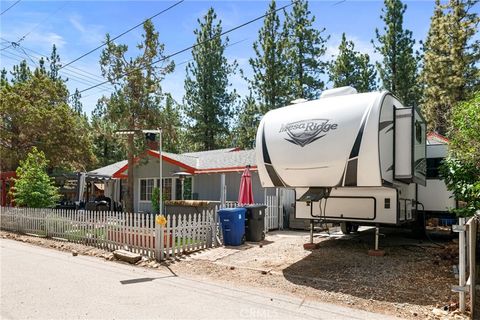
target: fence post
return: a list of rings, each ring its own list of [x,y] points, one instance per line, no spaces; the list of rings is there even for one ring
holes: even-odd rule
[[[461,289],[465,286],[466,268],[466,246],[465,248],[466,243],[465,239],[466,231],[462,229],[459,233],[459,285]],[[459,295],[459,308],[461,313],[465,313],[465,292],[460,290]],[[459,218],[459,225],[461,228],[465,228],[465,218]]]
[[[155,215],[154,220],[154,228],[155,232],[154,243],[155,256],[157,261],[161,261],[163,257],[161,256],[162,248],[161,236],[160,236],[162,227],[157,223],[157,219],[158,215]]]
[[[474,216],[471,221],[469,231],[468,240],[469,258],[470,256],[469,266],[470,298],[470,304],[471,316],[474,320],[476,318],[476,314],[474,314],[476,295],[476,252],[477,232],[478,222],[476,217]]]

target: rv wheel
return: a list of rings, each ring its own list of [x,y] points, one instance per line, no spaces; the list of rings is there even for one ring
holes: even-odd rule
[[[360,225],[355,225],[357,224],[353,225],[352,226],[352,227],[351,231],[354,232],[358,232],[359,226]]]
[[[352,231],[352,224],[348,222],[342,222],[340,225],[342,233],[345,234],[350,234]]]

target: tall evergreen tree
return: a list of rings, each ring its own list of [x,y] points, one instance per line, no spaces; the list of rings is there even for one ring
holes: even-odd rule
[[[366,54],[359,54],[357,57],[357,64],[359,71],[359,80],[356,88],[358,92],[368,92],[372,91],[377,90],[377,73],[374,65],[370,63],[370,59],[369,55],[365,53]]]
[[[115,132],[118,128],[110,119],[107,113],[107,105],[110,99],[102,98],[97,103],[97,104],[91,115],[92,138],[93,144],[93,151],[98,161],[98,166],[106,166],[125,159],[126,154],[124,146],[115,135]]]
[[[339,46],[339,51],[335,60],[331,63],[329,73],[330,81],[333,82],[333,87],[351,86],[357,89],[358,92],[368,92],[376,89],[376,72],[374,66],[370,62],[368,54],[363,54],[359,52],[355,51],[355,47],[353,42],[346,39],[345,33],[343,33],[341,42]]]
[[[193,62],[189,63],[186,68],[185,93],[184,101],[186,114],[189,120],[190,130],[189,136],[191,141],[195,143],[194,148],[201,150],[210,150],[226,146],[225,138],[229,132],[229,120],[232,114],[232,110],[237,95],[235,90],[229,90],[230,85],[229,76],[236,72],[236,63],[229,64],[224,54],[225,48],[228,44],[228,38],[222,40],[220,36],[222,32],[221,20],[217,20],[217,15],[211,7],[202,20],[198,20],[199,26],[194,32],[197,45],[192,50]]]
[[[480,56],[480,48],[479,41],[473,39],[479,20],[478,16],[470,11],[472,6],[479,1],[463,1],[451,0],[447,5],[443,5],[437,0],[426,40],[423,47],[424,55],[423,67],[421,75],[421,81],[423,85],[422,107],[429,124],[429,129],[446,135],[448,129],[448,121],[453,106],[457,103],[468,99],[479,87],[479,81],[480,77],[478,63]]]
[[[242,106],[239,115],[238,120],[238,124],[234,131],[235,137],[234,136],[235,146],[239,147],[243,149],[253,149],[255,145],[256,132],[260,121],[260,114],[258,108],[257,103],[251,92],[242,102]]]
[[[162,132],[162,147],[165,151],[169,152],[178,153],[182,148],[182,143],[180,135],[180,129],[182,124],[179,110],[180,108],[179,106],[170,94],[166,94],[165,106],[161,110],[159,122],[161,124]]]
[[[270,110],[286,105],[289,99],[290,90],[288,82],[288,71],[285,63],[287,60],[286,51],[287,45],[285,37],[280,28],[280,20],[276,10],[276,1],[272,0],[268,8],[264,23],[258,33],[258,40],[254,42],[253,47],[255,53],[255,57],[248,60],[253,70],[253,78],[249,80],[250,87],[253,91],[260,103],[260,110],[263,115]]]
[[[329,37],[321,35],[325,32],[325,28],[318,30],[312,26],[315,21],[315,17],[308,8],[308,1],[304,0],[293,1],[293,7],[291,13],[286,13],[285,20],[284,29],[286,41],[286,52],[287,60],[283,62],[287,65],[289,85],[291,89],[290,97],[292,100],[297,98],[312,99],[319,97],[320,91],[324,89],[324,84],[320,77],[325,73],[327,64],[321,61],[321,57],[326,53],[326,43]]]
[[[376,29],[376,37],[379,45],[374,44],[375,50],[383,55],[383,61],[377,64],[377,68],[382,82],[383,88],[393,92],[406,106],[418,105],[419,97],[419,89],[417,81],[418,65],[418,58],[414,53],[413,47],[415,43],[411,31],[403,28],[403,17],[407,7],[399,0],[384,0],[385,7],[383,8],[381,17],[385,24],[383,35]]]
[[[81,94],[77,88],[74,93],[71,97],[71,106],[74,111],[79,115],[83,115],[83,105],[81,101]]]
[[[143,31],[142,40],[136,47],[140,53],[134,57],[128,52],[128,46],[114,43],[107,34],[105,43],[107,44],[102,53],[100,63],[103,76],[114,86],[115,90],[108,100],[106,110],[107,117],[118,129],[136,130],[149,129],[158,127],[158,115],[161,111],[161,105],[163,98],[163,93],[160,84],[165,75],[173,71],[174,65],[164,54],[164,46],[159,40],[159,35],[151,21],[147,20],[143,25]],[[138,135],[138,139],[132,135],[127,135],[127,155],[129,169],[134,167],[134,157],[144,150],[144,135]],[[133,170],[128,170],[126,208],[128,212],[133,212],[133,201],[134,183]],[[153,62],[158,60],[164,61],[160,64]]]

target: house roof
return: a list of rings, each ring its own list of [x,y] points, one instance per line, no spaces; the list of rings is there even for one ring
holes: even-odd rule
[[[244,170],[247,165],[251,166],[251,170],[256,170],[255,150],[240,150],[237,148],[230,148],[226,149],[222,149],[200,152],[196,152],[180,154],[162,152],[162,160],[169,163],[176,165],[184,169],[188,172],[194,174],[225,172],[231,172]],[[128,170],[128,162],[111,175],[115,178],[126,178],[125,171]],[[145,154],[159,159],[159,151],[149,150]],[[136,158],[136,163],[140,158]]]
[[[127,160],[123,160],[118,162],[87,172],[87,175],[92,176],[111,176],[120,169],[127,164]]]
[[[447,144],[449,143],[449,139],[442,135],[435,132],[431,132],[427,134],[427,144],[431,145],[434,144]]]

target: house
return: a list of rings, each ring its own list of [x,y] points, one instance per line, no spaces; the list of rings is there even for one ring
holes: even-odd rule
[[[255,202],[264,202],[265,191],[261,186],[257,170],[255,156],[255,150],[240,150],[236,148],[229,148],[216,150],[178,154],[162,152],[162,179],[163,193],[166,200],[177,200],[182,199],[181,188],[181,178],[178,173],[186,173],[190,175],[184,178],[184,199],[191,199],[220,201],[222,176],[224,176],[226,192],[226,201],[237,201],[238,197],[241,176],[246,167],[250,167]],[[134,211],[152,212],[152,207],[151,203],[153,188],[159,186],[160,168],[159,151],[147,150],[144,155],[135,159],[134,174]],[[126,160],[87,173],[87,176],[109,176],[113,178],[105,183],[105,195],[113,200],[118,201],[125,198],[126,182],[129,168]]]

